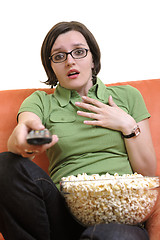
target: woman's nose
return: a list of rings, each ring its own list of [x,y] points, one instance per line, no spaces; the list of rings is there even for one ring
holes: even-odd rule
[[[75,59],[70,55],[72,54],[68,54],[66,61],[66,63],[67,67],[68,65],[72,65],[75,64]]]

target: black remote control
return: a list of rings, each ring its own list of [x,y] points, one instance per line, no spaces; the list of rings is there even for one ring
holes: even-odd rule
[[[48,129],[44,129],[42,130],[31,130],[28,134],[26,139],[28,144],[35,145],[41,145],[49,143],[52,141],[52,136]]]

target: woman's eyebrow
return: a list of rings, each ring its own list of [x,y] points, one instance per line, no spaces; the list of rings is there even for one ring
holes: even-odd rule
[[[86,46],[86,44],[80,43],[75,43],[77,44],[73,44],[73,46]]]
[[[62,50],[66,48],[63,46],[56,48],[52,50],[52,54],[55,52],[63,51],[65,50]],[[86,44],[80,43],[76,43],[72,45],[74,46],[73,47],[85,46],[86,48]]]
[[[59,48],[52,49],[51,53],[52,52],[53,53],[59,51],[60,51],[64,48],[59,47]]]

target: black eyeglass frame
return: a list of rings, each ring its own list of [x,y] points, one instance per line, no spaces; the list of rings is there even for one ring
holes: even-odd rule
[[[61,63],[67,60],[68,55],[70,54],[71,55],[73,59],[81,59],[86,57],[88,53],[89,49],[83,48],[78,48],[76,49],[71,50],[73,51],[68,52],[61,52],[53,54],[49,57],[50,61],[51,59],[53,63]],[[65,54],[65,59],[59,62],[56,62],[51,58],[55,55],[60,54],[61,53]],[[72,52],[76,51],[77,50],[81,50],[82,49],[86,51],[86,52],[84,56],[80,57],[74,57],[72,54]]]

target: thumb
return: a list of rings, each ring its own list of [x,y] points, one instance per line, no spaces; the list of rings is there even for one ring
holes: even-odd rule
[[[43,130],[45,128],[43,124],[41,123],[42,122],[36,119],[32,120],[34,119],[31,120],[29,120],[26,122],[26,126],[30,129],[33,130]]]
[[[117,106],[113,100],[112,96],[110,95],[108,99],[108,102],[111,107],[117,107]]]

